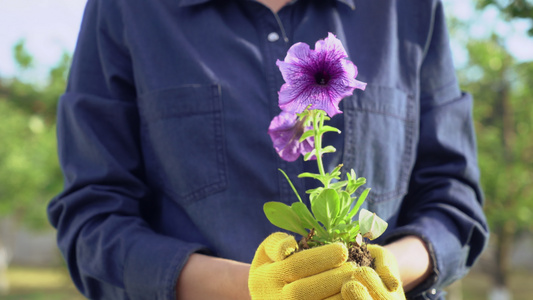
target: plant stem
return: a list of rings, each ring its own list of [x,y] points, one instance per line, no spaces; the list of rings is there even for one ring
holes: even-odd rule
[[[324,121],[324,112],[320,110],[313,110],[313,113],[311,115],[313,119],[314,140],[315,150],[315,154],[320,175],[325,179],[326,178],[322,160],[322,136],[323,132],[321,131]],[[329,182],[325,182],[325,180],[321,180],[325,188],[329,188]]]

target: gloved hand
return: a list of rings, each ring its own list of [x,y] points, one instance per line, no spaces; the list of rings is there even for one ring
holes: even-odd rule
[[[352,299],[369,300],[402,300],[406,299],[401,282],[399,278],[399,272],[396,260],[392,253],[380,246],[376,245],[367,245],[368,250],[375,259],[374,264],[375,269],[368,267],[362,267],[355,269],[353,279],[344,284],[342,290],[342,300]]]
[[[343,284],[351,279],[355,270],[355,265],[351,263],[345,263],[348,255],[346,247],[340,243],[330,244],[294,253],[298,247],[295,238],[285,233],[278,232],[272,234],[261,243],[257,250],[251,265],[248,283],[252,299],[293,300],[291,299],[320,300],[336,295],[340,295]]]

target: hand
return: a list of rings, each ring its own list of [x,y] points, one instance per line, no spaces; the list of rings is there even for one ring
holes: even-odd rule
[[[343,284],[351,279],[355,270],[354,264],[346,262],[348,253],[346,247],[340,243],[330,244],[298,252],[295,252],[298,248],[295,238],[285,233],[277,232],[266,238],[258,248],[251,265],[248,283],[252,299],[293,300],[299,299],[314,300],[325,299],[331,296],[340,295]]]
[[[368,249],[374,259],[374,265],[375,269],[368,267],[355,268],[353,279],[344,284],[342,290],[342,299],[346,300],[350,299],[373,300],[394,300],[405,299],[405,295],[399,275],[398,265],[395,258],[391,252],[381,246],[375,245],[367,245]]]

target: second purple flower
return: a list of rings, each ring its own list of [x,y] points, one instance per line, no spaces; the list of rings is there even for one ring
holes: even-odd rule
[[[296,114],[283,111],[272,120],[268,130],[268,133],[272,139],[275,150],[281,158],[287,161],[294,161],[298,158],[300,154],[304,155],[307,153],[313,151],[314,143],[312,136],[300,142],[299,140],[305,131],[311,129],[311,127],[305,127],[305,121],[301,120]]]

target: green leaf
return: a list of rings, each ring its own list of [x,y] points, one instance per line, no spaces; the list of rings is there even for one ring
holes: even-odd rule
[[[313,216],[306,205],[300,202],[296,202],[291,205],[291,209],[297,214],[301,221],[304,227],[308,229],[315,229],[317,235],[324,238],[328,238],[328,233],[324,229],[317,221]]]
[[[309,152],[304,155],[304,160],[307,161],[314,155],[315,155],[316,151],[316,149],[313,149],[313,150]]]
[[[331,132],[336,132],[340,134],[341,132],[340,130],[336,128],[331,126],[326,125],[322,127],[320,133]]]
[[[351,201],[352,203],[350,196],[347,192],[344,191],[339,194],[340,198],[340,211],[338,220],[345,219],[345,218],[349,212],[351,207]]]
[[[376,214],[369,211],[365,209],[362,209],[359,215],[359,222],[361,233],[364,237],[368,238],[371,240],[375,239],[382,235],[386,229],[388,225],[383,219],[379,218]]]
[[[356,175],[353,169],[351,170],[351,174],[347,174],[348,180],[348,184],[346,190],[349,194],[353,194],[358,188],[366,183],[366,178],[362,177],[360,178],[356,178]]]
[[[319,188],[311,189],[307,190],[306,193],[309,194],[317,194],[317,195],[325,188],[321,187],[317,187]]]
[[[347,185],[347,181],[338,181],[340,182],[336,182],[329,185],[329,186],[331,189],[335,189],[337,190]],[[349,195],[348,196],[349,198]]]
[[[333,227],[331,230],[332,231],[340,233],[348,233],[355,227],[354,223],[349,223],[347,224],[339,224]]]
[[[263,207],[265,215],[272,224],[280,228],[294,232],[304,236],[308,234],[299,217],[289,206],[283,203],[279,202],[266,202]]]
[[[355,221],[353,222],[354,226],[350,229],[349,234],[350,232],[350,236],[357,236],[355,235],[359,234],[360,230],[359,221]]]
[[[318,196],[324,189],[323,187],[318,187],[320,188],[315,189],[310,193],[309,198],[312,207],[312,204]]]
[[[312,130],[307,130],[309,131],[305,131],[302,135],[299,140],[300,143],[304,141],[306,139],[310,137],[313,137],[314,133],[314,131]]]
[[[354,207],[351,211],[349,215],[349,217],[350,219],[354,217],[355,215],[359,210],[361,206],[364,202],[369,193],[370,189],[371,188],[368,188],[363,191],[363,192],[359,197]]]
[[[331,173],[330,174],[331,178],[341,179],[340,178],[341,173],[340,169],[341,169],[343,165],[341,164],[339,164],[334,170],[333,169]]]
[[[338,215],[340,207],[340,202],[338,192],[332,189],[325,189],[312,201],[311,208],[316,219],[322,223],[329,230],[331,227],[333,221]]]
[[[345,219],[346,216],[350,208],[351,201],[349,194],[344,191],[339,191],[337,192],[339,199],[339,207],[338,212],[334,218],[332,220],[332,226],[335,226]],[[346,222],[349,223],[351,222]]]
[[[321,152],[322,153],[331,153],[336,152],[336,148],[332,146],[328,145],[329,146],[324,147]]]
[[[319,180],[321,179],[322,175],[313,173],[305,172],[300,174],[299,173],[298,178],[301,178],[308,177],[313,178]]]
[[[337,165],[331,173],[334,174],[340,174],[340,170],[343,166],[343,164],[338,164],[340,165]]]
[[[344,224],[339,224],[333,227],[331,231],[335,233],[334,238],[338,238],[342,239],[345,243],[347,243],[355,241],[355,237],[359,234],[359,226],[358,221],[355,221],[350,223]]]
[[[346,174],[348,179],[348,180],[352,180],[352,178],[355,179],[357,178],[356,175],[355,171],[352,169],[349,171],[351,172]]]

